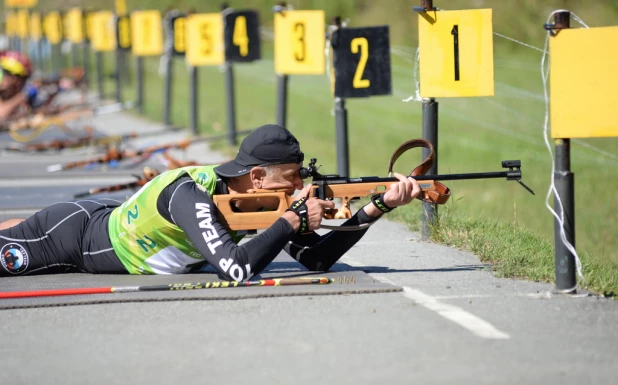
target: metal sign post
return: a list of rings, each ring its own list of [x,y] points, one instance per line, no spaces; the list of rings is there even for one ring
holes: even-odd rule
[[[273,7],[274,14],[275,48],[275,71],[277,78],[277,98],[276,121],[279,126],[287,127],[288,94],[289,74],[303,74],[322,75],[325,71],[325,55],[324,51],[325,41],[325,26],[324,11],[318,10],[289,10],[284,1]]]
[[[494,96],[492,18],[491,9],[446,11],[438,10],[434,5],[432,0],[421,0],[421,5],[412,7],[418,13],[419,31],[419,45],[421,61],[420,72],[420,94],[423,98],[422,109],[422,137],[434,146],[434,163],[426,175],[438,174],[438,103],[435,97],[457,97]],[[437,218],[437,205],[423,202],[421,239],[426,240],[431,237],[431,229]],[[430,153],[424,148],[421,156],[425,159]]]
[[[249,10],[233,10],[226,4],[222,4],[224,31],[225,61],[225,77],[227,109],[227,120],[229,140],[229,144],[235,146],[237,143],[237,135],[235,109],[235,100],[234,81],[233,62],[252,62],[261,58],[261,46],[259,30],[259,19],[257,11]]]
[[[351,98],[366,97],[392,94],[392,84],[390,56],[389,27],[385,26],[354,28],[344,28],[341,24],[341,18],[337,16],[334,20],[335,29],[331,32],[330,43],[333,49],[334,89],[338,169],[338,174],[342,176],[349,176],[348,130],[347,113],[345,106],[345,98]]]

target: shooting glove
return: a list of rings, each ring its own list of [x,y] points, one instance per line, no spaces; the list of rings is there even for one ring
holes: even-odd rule
[[[308,211],[307,207],[305,203],[307,198],[303,197],[293,202],[292,204],[286,211],[290,211],[295,213],[299,217],[300,221],[300,226],[297,233],[304,233],[308,232],[309,225],[308,216]]]

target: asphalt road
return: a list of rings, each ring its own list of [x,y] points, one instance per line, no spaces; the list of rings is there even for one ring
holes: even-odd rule
[[[372,384],[387,382],[406,384],[582,384],[614,384],[618,366],[616,359],[618,340],[618,302],[589,295],[567,297],[553,295],[549,284],[498,278],[471,253],[419,240],[419,235],[398,224],[381,219],[341,261],[368,272],[373,278],[404,288],[400,293],[289,297],[235,300],[104,304],[0,311],[0,384],[165,384],[238,382],[315,384],[319,383]],[[100,116],[101,126],[115,132],[153,124],[120,113]],[[205,144],[190,146],[185,158],[209,162],[224,160],[222,155],[205,151]],[[26,174],[19,194],[25,197],[39,189]],[[0,190],[0,202],[5,205],[7,191],[18,187],[5,187]],[[65,189],[82,188],[68,177]],[[0,183],[10,178],[0,177]]]

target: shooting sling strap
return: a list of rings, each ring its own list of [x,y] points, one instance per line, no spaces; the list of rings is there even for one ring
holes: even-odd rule
[[[402,154],[411,149],[419,147],[426,148],[429,150],[429,155],[424,159],[420,165],[415,168],[410,174],[412,177],[426,174],[430,169],[434,162],[434,149],[432,145],[429,141],[422,139],[413,139],[401,144],[393,153],[389,161],[388,168],[389,176],[392,176],[394,163]],[[434,181],[435,190],[424,191],[416,198],[424,202],[436,204],[445,204],[448,200],[451,194],[450,189],[441,183],[436,181]],[[424,182],[420,181],[418,182],[422,184]]]

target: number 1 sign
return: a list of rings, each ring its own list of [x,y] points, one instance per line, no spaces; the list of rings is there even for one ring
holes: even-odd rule
[[[494,90],[492,11],[490,8],[479,10],[435,11],[422,12],[419,16],[420,76],[420,96],[430,98],[445,97],[494,96]]]

